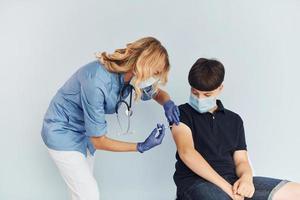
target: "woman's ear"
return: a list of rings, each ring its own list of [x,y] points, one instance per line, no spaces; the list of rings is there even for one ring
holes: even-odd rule
[[[129,71],[134,75],[132,76],[136,76],[136,72],[134,68],[133,68]]]

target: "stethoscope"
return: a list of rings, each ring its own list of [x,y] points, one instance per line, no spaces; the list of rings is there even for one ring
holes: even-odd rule
[[[133,112],[131,108],[132,104],[132,94],[133,86],[132,86],[129,84],[122,86],[118,99],[117,104],[116,102],[115,110],[116,114],[120,113],[118,111],[119,107],[123,104],[127,107],[126,108],[125,114],[128,116],[132,116]],[[126,91],[128,87],[129,89],[130,87],[130,98],[129,103],[124,100],[122,100],[123,94],[124,96],[124,91]]]
[[[127,128],[125,132],[124,132],[120,134],[124,134],[133,133],[133,131],[130,132],[130,119],[133,113],[132,108],[131,110],[132,102],[132,92],[134,88],[132,85],[128,84],[128,85],[123,86],[120,92],[118,100],[116,104],[115,111],[117,115],[118,123],[122,131],[122,126],[120,120],[119,114],[120,114],[118,110],[123,103],[126,107],[125,114],[126,115],[128,120],[127,121]],[[124,91],[126,91],[129,86],[130,88],[130,98],[129,103],[124,100],[122,100],[123,94],[124,96]],[[171,125],[167,126],[170,128],[173,126]],[[163,128],[158,128],[158,130],[161,130]]]
[[[123,134],[128,134],[130,129],[130,119],[133,113],[132,109],[132,96],[133,86],[132,86],[129,84],[125,85],[123,85],[120,92],[117,103],[116,102],[115,110],[117,117],[118,123],[121,130],[123,131],[122,128],[123,128],[121,124],[120,118],[120,114],[119,109],[122,105],[125,105],[126,108],[125,113],[126,117],[127,115],[127,127],[124,133],[120,133]],[[124,93],[129,87],[130,89],[130,96],[129,103],[122,99]]]
[[[125,114],[127,117],[127,128],[125,134],[129,133],[130,127],[130,118],[133,114],[132,107],[132,94],[134,87],[130,84],[125,84],[124,86],[123,84],[119,94],[117,104],[116,102],[115,110],[117,117],[119,125],[122,131],[122,127],[120,119],[120,115],[122,114],[124,114],[119,112],[119,108],[123,105],[126,107]],[[153,87],[153,83],[151,83],[151,84],[142,88],[143,92],[148,99],[148,100],[152,98]],[[130,98],[129,103],[122,99],[123,95],[124,97],[124,92],[129,88],[130,90]],[[145,100],[143,97],[142,100]]]

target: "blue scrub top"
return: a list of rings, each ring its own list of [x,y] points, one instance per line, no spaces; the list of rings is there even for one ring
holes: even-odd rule
[[[101,136],[107,133],[107,123],[105,119],[105,114],[111,114],[115,113],[115,107],[117,102],[120,97],[120,91],[125,84],[124,81],[124,73],[114,73],[110,72],[98,61],[93,61],[80,68],[69,79],[57,92],[51,101],[44,118],[41,135],[46,146],[55,150],[74,151],[78,151],[87,156],[87,147],[92,155],[94,155],[95,149],[89,137],[94,136]],[[121,99],[126,99],[126,98],[130,92],[130,87],[127,87]]]

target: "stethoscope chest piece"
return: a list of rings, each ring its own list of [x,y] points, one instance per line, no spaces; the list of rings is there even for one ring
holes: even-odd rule
[[[125,114],[130,117],[132,116],[133,112],[131,109],[127,109],[126,111],[125,109]]]

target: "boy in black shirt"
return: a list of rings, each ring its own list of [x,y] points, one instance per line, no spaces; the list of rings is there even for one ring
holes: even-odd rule
[[[179,200],[220,200],[241,199],[266,200],[270,199],[277,200],[293,200],[300,199],[300,184],[285,180],[263,177],[253,177],[247,154],[247,148],[244,131],[243,122],[239,115],[225,108],[217,97],[223,89],[223,83],[225,72],[224,66],[219,61],[200,58],[192,67],[189,73],[189,83],[191,87],[191,93],[189,103],[183,104],[179,106],[180,114],[180,125],[172,127],[172,132],[177,148],[176,159],[177,157],[176,170],[173,177],[177,187],[177,196]]]

